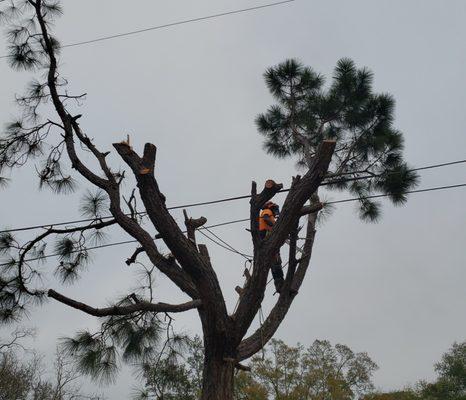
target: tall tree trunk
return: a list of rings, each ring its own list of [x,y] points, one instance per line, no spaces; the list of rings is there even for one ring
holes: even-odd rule
[[[234,392],[234,364],[233,359],[228,357],[226,350],[228,349],[221,337],[205,338],[205,353],[204,360],[203,379],[201,400],[232,400]]]
[[[232,400],[234,392],[234,367],[233,363],[221,360],[215,359],[206,360],[205,361],[203,379],[203,383],[201,400]]]

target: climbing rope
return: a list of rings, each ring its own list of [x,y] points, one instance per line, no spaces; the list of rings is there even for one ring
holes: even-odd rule
[[[259,311],[259,320],[260,328],[261,343],[262,357],[262,361],[264,361],[265,357],[265,352],[264,348],[265,344],[264,345],[263,330],[263,326],[264,318],[262,308],[262,306],[260,306]]]

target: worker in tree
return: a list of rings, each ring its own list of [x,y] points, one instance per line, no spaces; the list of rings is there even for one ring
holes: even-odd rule
[[[271,232],[274,225],[279,214],[279,206],[271,201],[267,201],[262,208],[259,219],[259,232],[261,239],[265,239],[270,232]],[[284,276],[281,261],[280,253],[278,252],[275,256],[272,263],[271,269],[276,291],[280,294],[284,281]]]

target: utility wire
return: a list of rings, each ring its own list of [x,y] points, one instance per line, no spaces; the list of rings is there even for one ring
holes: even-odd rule
[[[461,184],[451,185],[435,187],[423,189],[414,190],[405,192],[407,194],[421,193],[441,190],[457,188],[462,187],[466,187],[466,183]],[[366,196],[359,198],[344,199],[340,200],[332,201],[326,203],[328,204],[336,204],[349,202],[354,201],[367,199],[380,198],[390,196],[387,194],[382,194],[378,195],[374,195]]]
[[[138,241],[134,239],[129,240],[116,242],[105,244],[88,247],[83,248],[78,250],[71,251],[70,254],[76,253],[78,252],[98,249],[103,248],[112,247],[121,245],[134,243],[138,243]],[[246,219],[240,219],[211,225],[207,228],[215,228],[238,223],[249,221],[247,217]],[[33,258],[24,260],[26,262],[36,261],[48,258],[60,256],[60,253],[56,253]],[[0,266],[10,265],[10,263],[2,263]],[[183,233],[187,233],[184,230]],[[156,240],[156,238],[153,239]]]
[[[253,257],[253,256],[243,253],[234,248],[233,246],[224,240],[219,236],[213,232],[207,227],[202,227],[197,230],[201,233],[201,234],[219,246],[229,251],[237,254],[241,256],[247,260],[248,261],[252,261]],[[208,231],[210,235],[214,236],[217,240],[212,239],[210,236],[201,231],[203,230]]]
[[[462,187],[466,187],[466,183],[453,185],[434,187],[428,188],[409,191],[406,192],[407,194],[420,193],[443,190],[458,188]],[[137,240],[129,240],[125,241],[117,242],[89,247],[79,250],[71,252],[74,253],[84,250],[92,250],[96,249],[116,246],[124,244],[137,243]],[[357,201],[364,199],[387,197],[389,194],[383,194],[379,195],[376,195],[359,198],[353,198],[334,201],[327,202],[326,204],[333,204]],[[211,229],[213,228],[235,224],[249,221],[249,217],[244,219],[239,219],[220,223],[206,227]],[[55,253],[25,260],[23,261],[27,262],[40,260],[52,257],[56,257],[61,254]],[[2,263],[0,266],[6,266],[12,263]]]
[[[242,13],[249,12],[293,2],[297,0],[286,0],[252,7],[235,10],[221,13],[213,14],[201,17],[183,20],[136,30],[102,37],[89,40],[81,41],[62,45],[61,48],[75,47],[119,38],[143,33],[151,31],[158,30],[180,25],[196,22]],[[8,54],[0,57],[1,58],[7,58]]]
[[[42,229],[66,225],[70,225],[87,222],[92,222],[96,220],[95,218],[87,218],[89,219],[84,219],[48,224],[37,225],[25,227],[8,229],[0,231],[0,234],[39,229]],[[190,203],[176,206],[168,207],[167,210],[174,210],[186,208],[190,208],[199,206],[216,204],[226,202],[251,198],[250,194],[244,195],[219,199],[210,201]],[[418,171],[454,165],[464,163],[466,163],[466,159],[460,160],[437,164],[429,165],[411,169],[408,171]],[[363,176],[363,177],[343,179],[333,180],[332,183],[339,182],[341,183],[350,181],[366,179],[373,179],[375,176]],[[97,220],[103,220],[113,218],[112,216],[103,216]],[[284,189],[279,192],[280,193],[288,192],[291,189]],[[329,185],[329,182],[323,182],[321,186]],[[136,215],[145,215],[145,212],[141,212]]]

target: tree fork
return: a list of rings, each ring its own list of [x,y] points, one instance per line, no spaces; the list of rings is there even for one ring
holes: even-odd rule
[[[335,140],[324,140],[319,147],[313,160],[313,164],[307,173],[301,178],[296,177],[284,203],[280,217],[274,226],[269,237],[260,241],[258,235],[258,224],[257,220],[260,207],[275,194],[280,190],[280,185],[268,183],[260,195],[254,195],[256,191],[256,183],[252,184],[252,191],[250,220],[254,246],[254,263],[251,278],[245,288],[240,300],[237,310],[233,316],[237,325],[238,340],[240,341],[246,333],[259,309],[263,300],[266,286],[268,273],[274,256],[285,242],[302,210],[305,203],[318,188],[327,173],[336,144]]]

